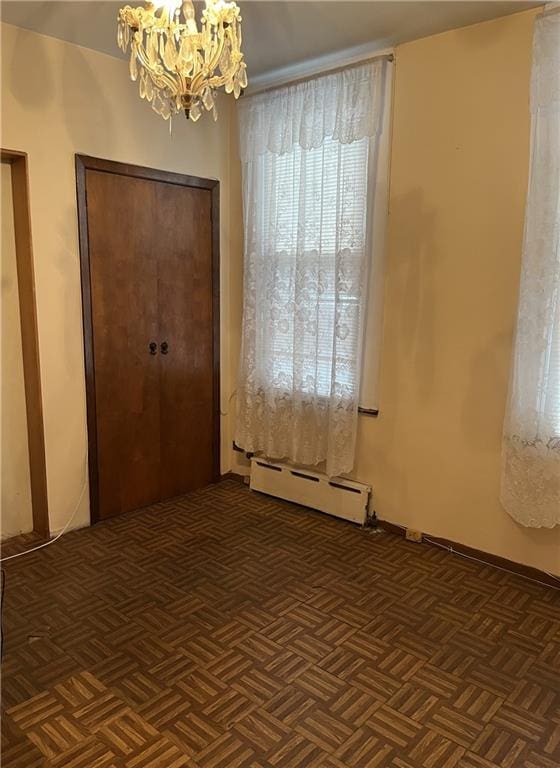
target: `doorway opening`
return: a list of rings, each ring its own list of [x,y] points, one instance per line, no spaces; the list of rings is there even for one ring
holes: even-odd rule
[[[50,537],[48,505],[44,431],[34,274],[30,213],[27,154],[21,152],[1,149],[2,188],[2,291],[1,344],[2,348],[1,457],[1,513],[2,523],[1,534],[3,540],[32,531],[45,540]]]

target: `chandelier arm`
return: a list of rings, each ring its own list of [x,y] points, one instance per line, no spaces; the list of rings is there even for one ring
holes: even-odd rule
[[[221,57],[225,42],[225,35],[218,35],[218,39],[219,43],[217,51],[209,63],[205,63],[205,69],[209,72],[213,71],[216,67]],[[202,70],[193,77],[191,85],[191,90],[194,94],[200,87],[206,78],[210,84],[211,77],[210,79]]]
[[[186,94],[190,90],[187,82],[187,78],[177,71],[177,76],[179,85],[178,86],[178,90],[176,95],[182,95]]]
[[[139,61],[144,68],[150,75],[153,81],[159,88],[166,87],[172,91],[175,96],[178,93],[177,82],[171,75],[164,71],[160,72],[155,72],[145,50],[144,45],[141,43],[137,45],[137,56]]]
[[[213,71],[217,67],[223,52],[227,34],[228,34],[224,29],[222,23],[222,34],[217,34],[218,44],[217,49],[208,66],[209,71]]]
[[[226,79],[224,76],[215,76],[208,79],[208,84],[210,88],[216,89],[221,87],[225,85]]]

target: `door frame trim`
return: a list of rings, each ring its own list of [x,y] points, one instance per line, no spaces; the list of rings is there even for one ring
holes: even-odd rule
[[[11,178],[15,241],[16,262],[19,302],[28,444],[32,510],[33,530],[46,540],[50,538],[43,406],[36,299],[34,262],[32,242],[28,163],[28,153],[1,148],[1,162],[11,165]]]
[[[90,265],[87,208],[86,171],[92,170],[211,191],[212,265],[213,403],[212,447],[213,453],[213,482],[220,480],[220,452],[221,448],[220,429],[220,269],[219,180],[188,175],[76,154],[75,159],[82,302],[87,417],[90,502],[90,519],[92,523],[99,521],[99,501],[96,418],[96,401]]]

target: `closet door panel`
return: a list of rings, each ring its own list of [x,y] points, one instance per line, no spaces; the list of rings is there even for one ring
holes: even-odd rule
[[[202,487],[213,481],[214,459],[213,453],[214,417],[214,373],[212,276],[212,198],[210,190],[160,183],[157,187],[155,207],[159,237],[158,258],[158,292],[160,343],[168,345],[160,348],[161,377],[160,381],[161,489],[163,498],[177,496],[190,490]]]
[[[96,423],[99,517],[103,518],[141,507],[160,499],[160,440],[159,353],[151,354],[149,344],[160,340],[157,293],[158,281],[158,239],[154,213],[157,184],[149,180],[88,169],[86,177],[96,408]]]
[[[219,182],[212,180],[78,155],[76,161],[83,309],[89,456],[90,500],[93,521],[132,510],[198,489],[219,479]]]

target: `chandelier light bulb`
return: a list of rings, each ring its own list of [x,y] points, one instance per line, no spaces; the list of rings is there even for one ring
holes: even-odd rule
[[[241,46],[241,17],[239,7],[231,0],[207,0],[198,25],[192,0],[159,0],[159,2],[148,2],[142,7],[125,6],[118,13],[117,44],[124,53],[130,49],[129,69],[131,80],[139,82],[139,96],[151,103],[153,109],[166,120],[183,110],[188,119],[197,121],[205,110],[217,120],[216,91],[221,88],[238,98],[247,86],[247,73]]]
[[[157,10],[162,8],[166,8],[169,14],[173,15],[176,10],[181,6],[181,0],[162,0],[151,3],[154,10]],[[146,6],[151,5],[147,1]]]

